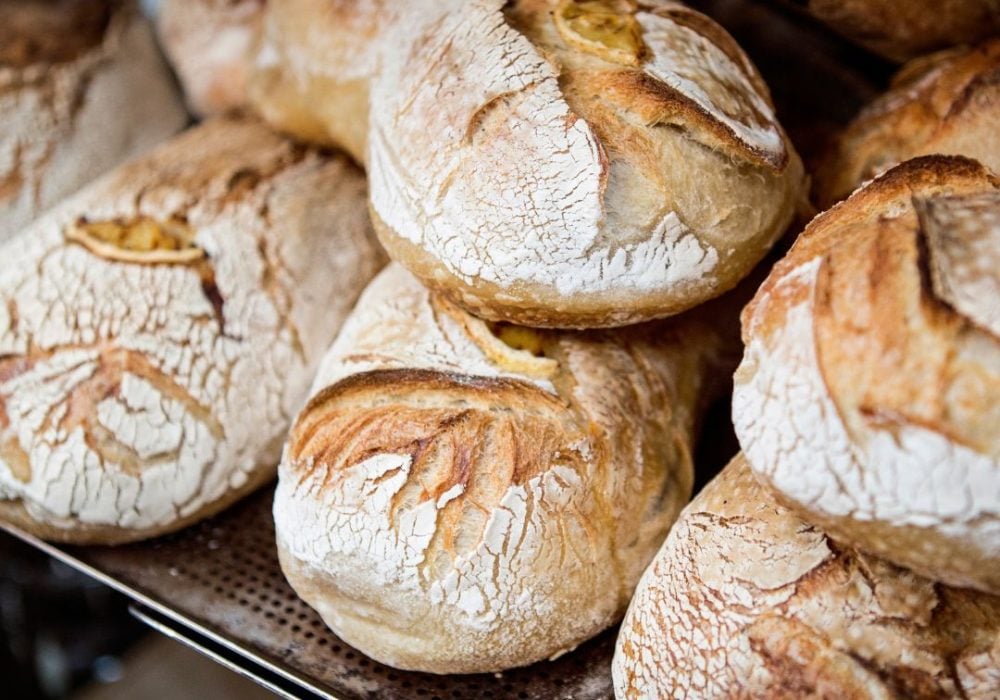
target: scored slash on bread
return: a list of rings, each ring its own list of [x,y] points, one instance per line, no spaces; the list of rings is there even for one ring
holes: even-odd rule
[[[54,204],[118,164],[154,146],[183,127],[187,118],[167,68],[158,52],[150,28],[131,0],[6,0],[0,4],[0,241],[6,240]]]
[[[737,44],[717,24],[679,3],[618,0],[430,1],[329,7],[314,0],[286,0],[269,5],[252,93],[255,108],[272,123],[299,136],[345,147],[369,169],[373,218],[387,252],[427,284],[483,319],[540,327],[609,327],[671,315],[724,293],[746,275],[789,224],[803,189],[802,165],[778,123],[765,84]]]
[[[913,698],[961,697],[970,700],[989,700],[1000,693],[1000,597],[941,585],[837,542],[776,501],[773,494],[755,480],[743,456],[739,455],[686,507],[639,585],[619,633],[613,664],[615,691],[618,699],[659,698]]]
[[[393,667],[439,673],[485,672],[525,665],[566,652],[615,622],[623,612],[636,581],[691,492],[691,449],[696,422],[730,367],[731,350],[708,321],[684,318],[626,329],[581,333],[495,328],[499,337],[485,338],[486,325],[436,297],[400,266],[393,264],[371,283],[324,359],[313,386],[313,397],[296,419],[280,467],[274,512],[281,565],[291,585],[341,638],[364,653]]]
[[[1000,338],[997,334],[997,290],[1000,282],[1000,179],[977,162],[958,157],[933,156],[907,161],[812,221],[743,312],[744,359],[735,377],[733,417],[739,442],[756,474],[804,517],[839,539],[936,580],[1000,594],[1000,403]]]
[[[315,367],[359,292],[384,261],[364,210],[365,189],[362,174],[343,157],[324,155],[282,139],[255,120],[219,119],[209,121],[112,173],[61,204],[5,245],[0,280],[0,497],[0,517],[48,540],[117,544],[172,531],[216,512],[270,478],[292,416],[304,399]]]

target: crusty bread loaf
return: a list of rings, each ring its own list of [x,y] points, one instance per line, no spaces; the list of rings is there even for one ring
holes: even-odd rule
[[[938,154],[963,155],[977,160],[1000,173],[1000,41],[999,37],[975,47],[946,51],[912,61],[897,74],[889,91],[863,110],[832,144],[819,166],[814,185],[817,202],[825,208],[845,197],[859,185],[905,160],[921,155]]]
[[[774,500],[773,495],[756,482],[742,456],[738,456],[683,512],[655,559],[643,576],[620,631],[612,668],[617,698],[699,698],[704,700],[738,698],[956,698],[986,700],[1000,696],[1000,597],[944,586],[833,541]]]
[[[364,209],[365,187],[362,175],[344,157],[328,157],[287,142],[256,122],[220,119],[202,125],[111,174],[62,203],[0,249],[0,456],[0,517],[50,540],[110,543],[133,540],[173,530],[216,511],[274,474],[286,430],[305,397],[315,368],[353,302],[382,259]]]
[[[771,274],[743,315],[746,352],[735,378],[733,417],[740,443],[755,472],[806,519],[844,541],[936,580],[1000,594],[1000,355],[1000,180],[977,162],[957,157],[931,156],[903,163],[814,220]]]
[[[149,26],[130,1],[100,0],[5,0],[0,3],[0,242],[8,238],[56,202],[117,164],[149,148],[181,129],[187,119],[167,69],[157,51]]]
[[[157,21],[158,32],[165,51],[180,79],[188,105],[195,114],[206,116],[242,108],[247,105],[247,84],[262,27],[265,0],[162,0]]]
[[[546,327],[614,327],[676,313],[716,296],[735,285],[757,263],[791,220],[803,181],[800,163],[774,116],[768,93],[755,68],[728,34],[708,18],[677,3],[658,1],[641,6],[624,0],[540,0],[449,2],[410,2],[390,42],[401,49],[384,53],[379,78],[372,83],[368,164],[374,225],[389,253],[424,281],[482,318]]]
[[[1000,3],[992,0],[808,0],[808,7],[813,14],[847,37],[888,58],[901,61],[936,50],[962,44],[970,43],[1000,32]]]
[[[282,459],[274,508],[279,553],[288,581],[342,639],[370,656],[394,667],[440,673],[486,672],[523,665],[567,651],[620,619],[639,576],[691,493],[691,442],[698,414],[730,362],[713,323],[690,318],[615,331],[572,333],[489,325],[430,292],[399,265],[391,265],[370,285],[321,365],[311,400],[296,420]]]
[[[250,87],[252,103],[259,114],[274,127],[299,138],[342,148],[360,163],[364,163],[367,139],[369,83],[377,71],[379,53],[384,43],[383,39],[401,4],[387,0],[271,0],[265,18],[262,41]]]
[[[717,296],[733,286],[754,266],[790,222],[804,183],[800,161],[777,122],[765,84],[733,39],[709,19],[677,3],[661,0],[639,6],[629,0],[414,0],[404,3],[322,3],[317,0],[281,0],[270,7],[254,102],[268,121],[300,137],[340,144],[368,164],[375,226],[389,253],[429,285],[482,318],[545,327],[612,327],[670,315]]]

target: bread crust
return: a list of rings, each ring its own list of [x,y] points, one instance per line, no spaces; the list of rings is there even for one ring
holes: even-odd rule
[[[254,91],[254,106],[273,124],[300,137],[339,145],[367,164],[371,185],[371,205],[382,241],[391,255],[428,284],[480,317],[531,326],[561,328],[614,327],[675,314],[725,292],[746,275],[787,227],[802,194],[804,177],[800,161],[775,118],[767,87],[734,40],[712,21],[676,2],[597,2],[619,22],[631,23],[640,44],[632,58],[567,38],[554,16],[568,4],[554,0],[419,1],[407,3],[324,3],[317,0],[283,0],[270,8]]]
[[[892,60],[902,61],[937,50],[962,44],[968,44],[1000,32],[1000,4],[995,0],[908,0],[902,3],[895,0],[808,0],[809,11],[850,39]]]
[[[486,672],[524,665],[568,651],[620,618],[636,580],[689,495],[692,482],[691,445],[698,416],[722,376],[730,354],[709,323],[693,319],[610,332],[574,333],[491,327],[430,292],[399,265],[392,265],[371,284],[324,360],[313,387],[313,398],[298,416],[283,455],[274,510],[281,563],[290,583],[340,637],[371,657],[395,667],[437,673]],[[510,334],[531,351],[515,349],[501,339]]]
[[[293,145],[251,119],[218,119],[206,123],[112,173],[66,201],[9,242],[3,250],[7,264],[0,274],[0,500],[8,501],[1,515],[39,536],[66,542],[117,543],[169,532],[210,514],[272,476],[290,420],[304,399],[318,361],[356,297],[383,260],[364,211],[365,187],[362,175],[347,160]]]
[[[247,85],[260,38],[266,0],[162,0],[157,19],[157,28],[161,43],[181,82],[188,107],[197,115],[205,117],[243,108],[248,105]]]
[[[814,189],[818,203],[825,208],[845,197],[858,186],[901,162],[921,155],[940,154],[961,155],[976,159],[1000,173],[1000,39],[991,39],[975,47],[955,49],[913,60],[896,75],[889,91],[865,108],[837,138],[819,164]]]
[[[85,5],[75,1],[14,0],[4,4],[0,18],[4,25],[0,55],[0,191],[0,241],[6,240],[55,203],[116,165],[148,149],[182,128],[187,118],[168,71],[159,54],[148,24],[132,3],[100,0]]]
[[[383,0],[271,0],[265,16],[263,36],[250,84],[250,97],[255,110],[271,125],[298,138],[342,148],[359,163],[365,163],[368,122],[369,83],[378,70],[379,58],[389,27],[394,22],[400,3]]]
[[[613,663],[616,698],[929,698],[956,697],[985,700],[1000,694],[1000,597],[939,584],[838,543],[782,505],[755,478],[741,454],[684,510],[638,587],[620,631]]]
[[[995,397],[1000,393],[1000,340],[996,306],[1000,260],[1000,181],[980,164],[964,158],[932,156],[901,164],[813,221],[769,277],[743,314],[744,359],[735,377],[733,412],[737,435],[754,472],[805,518],[845,542],[939,581],[1000,593],[1000,414]]]
[[[757,72],[727,34],[708,19],[680,4],[661,2],[624,12],[641,27],[643,50],[638,66],[626,66],[574,48],[562,38],[551,18],[557,2],[483,0],[471,3],[412,3],[390,42],[401,49],[384,53],[380,76],[372,83],[368,164],[381,240],[391,255],[425,281],[484,318],[545,327],[614,327],[677,313],[731,289],[758,261],[791,220],[801,189],[802,167],[779,125]]]

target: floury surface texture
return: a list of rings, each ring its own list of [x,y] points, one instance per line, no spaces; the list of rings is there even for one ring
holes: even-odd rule
[[[329,64],[348,53],[342,27],[367,26],[353,9],[318,14],[336,50],[323,52],[274,7],[260,61],[269,75],[285,73],[257,102],[261,112],[304,138],[334,138],[345,129],[317,128],[330,120],[330,105],[340,105],[344,120],[365,123],[364,158],[370,179],[373,224],[389,253],[425,283],[481,318],[538,327],[614,327],[677,313],[724,293],[747,274],[789,224],[804,186],[801,163],[777,122],[766,86],[739,46],[715,22],[676,2],[570,2],[477,0],[468,2],[418,0],[392,7],[360,53],[366,70],[353,81],[338,81]],[[362,141],[353,132],[345,145],[354,152]],[[306,14],[311,3],[300,0],[293,4]]]
[[[48,539],[109,542],[137,539],[172,530],[218,510],[272,476],[291,418],[302,402],[318,361],[359,292],[382,260],[364,210],[364,177],[342,157],[329,157],[293,144],[253,121],[222,119],[208,122],[104,178],[53,210],[6,245],[0,279],[0,354],[0,505],[6,518]]]
[[[690,454],[697,418],[731,368],[721,337],[706,323],[681,319],[643,327],[580,334],[489,325],[429,291],[400,266],[392,265],[371,284],[322,363],[310,402],[296,420],[282,461],[274,507],[277,538],[283,570],[300,596],[318,611],[338,636],[368,655],[394,667],[440,673],[486,672],[528,664],[569,650],[614,623],[623,612],[638,577],[690,494],[693,474]]]

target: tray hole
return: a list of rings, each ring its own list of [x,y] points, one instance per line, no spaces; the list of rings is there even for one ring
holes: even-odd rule
[[[324,638],[319,638],[316,643],[320,646],[324,646],[328,644],[328,640]]]
[[[303,636],[307,639],[312,639],[316,636],[315,635],[312,631],[307,630],[304,634]]]

